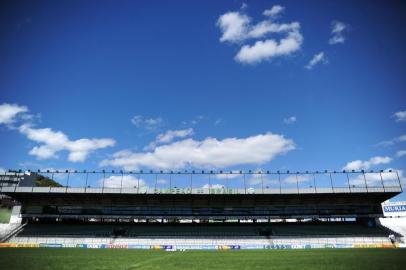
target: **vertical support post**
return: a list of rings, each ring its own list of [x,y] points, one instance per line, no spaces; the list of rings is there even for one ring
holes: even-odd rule
[[[70,171],[68,171],[67,181],[66,186],[66,193],[67,193],[69,185],[70,173]]]
[[[317,193],[317,189],[316,182],[315,174],[313,172],[312,174],[313,178],[314,186],[315,193]]]
[[[333,183],[332,176],[331,172],[329,173],[330,179],[332,190],[333,194],[334,192],[334,187]]]
[[[279,184],[280,194],[282,194],[281,189],[281,177],[279,172],[278,171],[278,176]]]
[[[396,169],[396,173],[398,180],[399,185],[401,189],[402,192],[403,190],[400,179],[399,175],[397,170]]]
[[[169,174],[169,181],[170,193],[172,193],[172,182],[171,184],[172,179],[170,178],[172,178],[172,174]]]
[[[121,169],[121,174],[120,189],[120,193],[122,193],[123,180],[124,174],[122,170]]]
[[[247,174],[243,173],[244,187],[244,194],[248,193],[247,192],[246,183],[246,175]]]
[[[34,190],[35,182],[31,189],[31,192],[35,191]],[[16,186],[14,189],[14,193],[16,190]],[[37,172],[40,173],[40,171]]]
[[[351,194],[351,191],[352,193],[351,188],[349,177],[347,171],[346,173],[348,184],[349,190]]]
[[[194,174],[190,173],[190,190],[191,190],[190,192],[192,195],[193,191],[193,175]]]
[[[211,194],[211,173],[210,171],[209,178],[209,194]]]
[[[52,172],[51,176],[51,180],[54,181],[54,173],[56,172]],[[50,187],[49,190],[50,193],[52,187]]]
[[[226,172],[226,191],[225,189],[227,195],[228,193],[228,175]]]
[[[297,192],[299,195],[300,192],[299,191],[298,178],[298,171],[295,175],[297,187]]]
[[[139,193],[140,183],[140,176],[141,175],[137,174],[137,182],[138,180],[137,187],[137,193]]]
[[[105,179],[105,172],[103,169],[103,176],[102,189],[102,193],[104,193]]]
[[[363,170],[362,173],[363,175],[365,186],[368,193],[368,188],[366,180],[365,172]]]
[[[158,192],[157,191],[157,173],[155,173],[155,180],[154,189],[154,193]]]
[[[385,193],[385,188],[382,175],[382,171],[380,171],[380,175],[382,186]]]
[[[86,172],[86,176],[85,185],[85,192],[86,192],[88,184],[88,172]]]
[[[264,184],[263,180],[262,173],[260,174],[262,189],[262,194],[264,194]]]

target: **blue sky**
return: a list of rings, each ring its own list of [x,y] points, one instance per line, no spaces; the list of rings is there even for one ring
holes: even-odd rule
[[[402,1],[305,1],[211,1],[207,3],[184,1],[2,1],[0,11],[0,145],[2,150],[0,168],[36,169],[40,168],[113,169],[188,169],[193,168],[233,170],[238,169],[288,170],[295,171],[353,168],[358,169],[398,169],[404,176],[406,153],[405,42],[406,8]]]

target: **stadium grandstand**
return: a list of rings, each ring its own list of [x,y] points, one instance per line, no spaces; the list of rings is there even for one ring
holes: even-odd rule
[[[385,247],[402,246],[406,228],[404,218],[398,218],[406,208],[406,203],[391,204],[387,201],[403,191],[397,171],[352,171],[293,172],[194,171],[170,172],[157,171],[139,172],[51,171],[39,171],[35,172],[9,171],[0,176],[0,191],[3,200],[13,203],[9,224],[2,224],[0,228],[0,246],[17,247],[68,247],[162,249],[173,250],[200,249],[268,249],[336,247],[340,248],[359,247]]]

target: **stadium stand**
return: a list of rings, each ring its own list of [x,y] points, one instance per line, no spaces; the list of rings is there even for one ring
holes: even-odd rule
[[[1,192],[21,204],[13,209],[12,219],[21,223],[7,232],[3,241],[15,246],[77,247],[138,248],[210,249],[257,248],[381,247],[394,245],[387,236],[394,232],[405,233],[394,227],[394,222],[385,223],[377,219],[383,216],[381,203],[403,191],[399,182],[393,182],[391,186],[374,186],[357,187],[306,188],[301,190],[298,182],[293,189],[253,189],[249,192],[245,189],[157,189],[141,192],[136,188],[72,188],[55,184],[51,187],[44,187],[43,184],[54,183],[42,175],[39,183],[33,173],[26,179],[18,173],[18,181],[8,181],[6,186],[1,186]],[[329,180],[333,183],[332,175],[336,176],[341,173],[322,173],[330,175]],[[33,183],[42,184],[38,188]],[[17,182],[14,186],[9,184]]]

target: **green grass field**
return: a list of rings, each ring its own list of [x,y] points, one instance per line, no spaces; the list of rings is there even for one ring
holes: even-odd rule
[[[241,251],[199,251],[171,252],[147,250],[90,249],[73,249],[63,248],[59,249],[43,248],[1,248],[0,253],[0,268],[5,270],[22,269],[34,270],[39,269],[43,270],[50,269],[116,269],[153,269],[182,270],[205,269],[209,270],[224,269],[247,269],[251,270],[260,269],[341,269],[345,270],[358,269],[404,269],[406,262],[406,249],[324,249],[302,250],[263,250]]]
[[[10,219],[11,214],[11,210],[10,209],[1,207],[0,210],[0,223],[8,223]]]

